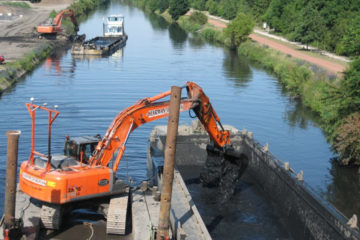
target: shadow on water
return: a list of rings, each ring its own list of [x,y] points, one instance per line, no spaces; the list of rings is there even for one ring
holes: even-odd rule
[[[339,165],[335,158],[331,163],[330,176],[331,182],[328,186],[326,192],[322,194],[324,194],[325,199],[335,206],[339,210],[347,217],[350,218],[354,214],[360,217],[360,175],[357,167],[344,167]]]
[[[175,49],[183,49],[185,45],[185,43],[188,37],[187,33],[181,28],[180,28],[178,24],[174,23],[172,23],[169,27],[169,36],[173,45]]]
[[[235,51],[227,50],[227,51],[224,58],[223,63],[224,72],[227,78],[227,80],[231,80],[234,83],[234,87],[241,88],[242,88],[246,87],[248,82],[250,82],[252,78],[252,72],[250,68],[249,63],[247,59],[243,57],[240,58]]]

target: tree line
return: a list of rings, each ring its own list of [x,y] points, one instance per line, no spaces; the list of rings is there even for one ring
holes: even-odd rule
[[[210,14],[217,15],[230,20],[235,18],[239,12],[250,14],[259,23],[266,22],[273,31],[283,35],[289,39],[307,44],[311,44],[323,49],[333,52],[340,55],[351,56],[355,56],[360,55],[360,1],[356,0],[189,0],[190,6],[196,9],[209,11]]]

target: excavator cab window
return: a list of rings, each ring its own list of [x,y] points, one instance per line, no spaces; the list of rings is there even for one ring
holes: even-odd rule
[[[83,162],[87,162],[94,151],[98,143],[101,139],[102,138],[98,135],[94,136],[90,136],[78,137],[70,138],[67,136],[65,140],[64,153],[66,156],[74,158],[80,161],[81,155],[81,151],[83,155]]]
[[[97,144],[97,142],[93,143],[88,143],[80,145],[80,151],[83,152],[83,162],[87,163],[90,157],[94,151]]]

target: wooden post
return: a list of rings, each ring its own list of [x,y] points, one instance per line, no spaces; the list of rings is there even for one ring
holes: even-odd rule
[[[17,167],[18,153],[18,142],[21,132],[22,131],[8,131],[6,134],[8,138],[7,153],[7,157],[6,180],[5,202],[4,211],[4,222],[5,228],[9,228],[14,226],[15,222],[15,215],[16,193]]]
[[[175,155],[176,147],[176,140],[178,128],[179,112],[180,108],[181,92],[181,88],[174,86],[171,89],[168,124],[167,131],[166,146],[164,156],[164,165],[162,183],[161,195],[160,210],[159,223],[157,235],[157,240],[163,240],[168,238],[169,234],[169,221],[173,180],[174,176]]]

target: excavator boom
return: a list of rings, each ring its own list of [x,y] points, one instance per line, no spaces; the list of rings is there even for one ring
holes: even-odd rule
[[[43,34],[54,34],[58,33],[62,31],[61,27],[62,19],[66,17],[70,17],[75,27],[75,31],[78,31],[78,24],[75,15],[74,11],[71,9],[68,9],[61,11],[54,19],[52,23],[53,24],[42,24],[37,27],[37,32]]]
[[[170,91],[167,91],[151,98],[145,98],[139,101],[132,106],[119,113],[112,122],[103,139],[100,141],[92,158],[90,158],[90,162],[93,166],[98,165],[107,166],[116,154],[117,155],[113,167],[113,171],[116,172],[122,156],[125,150],[125,145],[130,133],[138,127],[145,123],[160,119],[168,116],[169,112],[169,101],[157,102],[157,101],[170,95]],[[207,97],[199,86],[192,82],[187,82],[185,87],[187,90],[187,97],[181,100],[180,111],[184,111],[192,109],[203,125],[213,142],[220,147],[230,143],[229,132],[224,130],[216,113],[212,107],[208,97]]]

